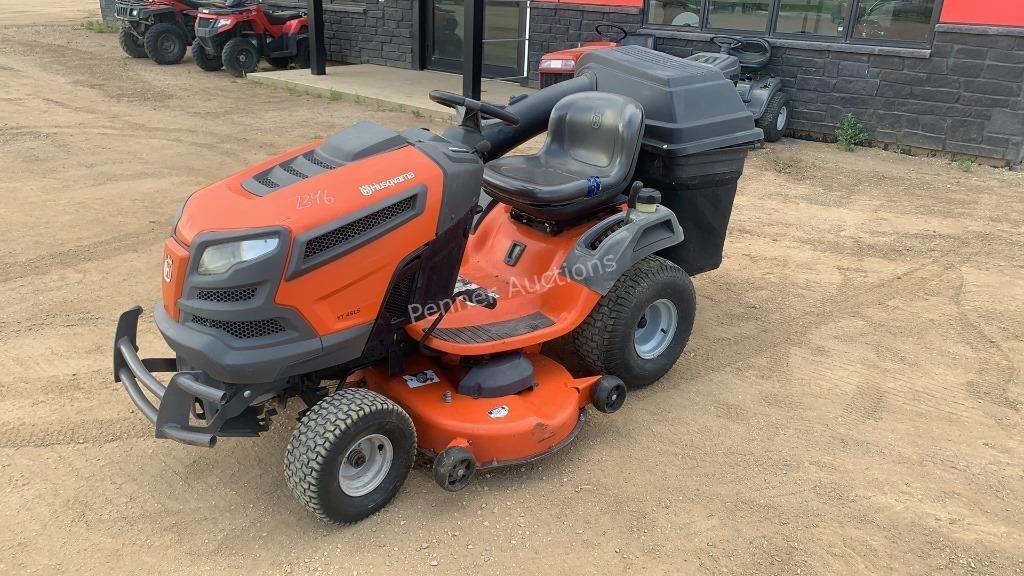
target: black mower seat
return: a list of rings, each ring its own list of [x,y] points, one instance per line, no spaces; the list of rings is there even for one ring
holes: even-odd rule
[[[280,25],[299,18],[303,17],[305,14],[299,11],[266,11],[265,13],[268,20],[271,24]]]
[[[643,108],[637,101],[624,96],[600,92],[585,92],[568,96],[555,105],[550,116],[547,141],[536,155],[504,157],[486,164],[482,188],[493,198],[539,219],[558,222],[580,218],[621,200],[620,196],[629,185],[639,150],[644,122]]]

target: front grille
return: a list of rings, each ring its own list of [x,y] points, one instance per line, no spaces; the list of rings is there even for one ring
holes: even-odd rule
[[[307,242],[304,248],[303,259],[307,260],[338,246],[348,243],[357,238],[387,224],[390,221],[411,212],[415,208],[417,196],[410,196],[378,210],[356,220],[314,237]]]
[[[197,325],[225,332],[238,339],[253,339],[285,332],[286,328],[278,319],[268,319],[252,321],[224,321],[193,315],[192,322]]]
[[[542,89],[556,84],[566,80],[572,79],[575,76],[571,73],[540,73],[540,84]]]
[[[254,287],[247,288],[227,289],[209,289],[197,290],[195,298],[199,300],[224,303],[231,302],[241,302],[251,300],[255,297],[257,289]]]

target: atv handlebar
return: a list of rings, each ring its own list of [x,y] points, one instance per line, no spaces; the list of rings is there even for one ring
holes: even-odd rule
[[[477,112],[482,116],[499,120],[511,126],[518,126],[521,121],[520,117],[516,114],[505,109],[489,103],[468,98],[464,96],[445,91],[434,90],[429,93],[430,100],[451,108],[465,107],[463,108]]]

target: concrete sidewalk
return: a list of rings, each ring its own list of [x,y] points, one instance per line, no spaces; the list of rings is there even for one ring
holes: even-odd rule
[[[248,80],[338,99],[364,103],[378,103],[382,108],[420,113],[424,115],[446,120],[451,118],[452,110],[429,100],[428,94],[431,90],[438,89],[458,93],[462,92],[462,75],[431,71],[410,70],[365,64],[328,67],[326,76],[313,76],[306,70],[289,70],[262,72],[247,75]],[[535,91],[512,83],[484,79],[482,86],[482,99],[497,104],[506,104],[511,96],[531,93]]]

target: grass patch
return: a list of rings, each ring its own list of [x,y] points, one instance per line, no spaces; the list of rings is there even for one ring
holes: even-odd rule
[[[974,160],[967,158],[962,158],[958,160],[957,159],[956,164],[959,169],[964,172],[969,172],[973,171],[974,165]]]
[[[82,28],[88,31],[96,33],[115,33],[120,30],[120,26],[110,26],[100,20],[89,20],[82,23]]]
[[[342,94],[337,91],[331,88],[328,94],[328,100],[333,102],[342,100]]]

